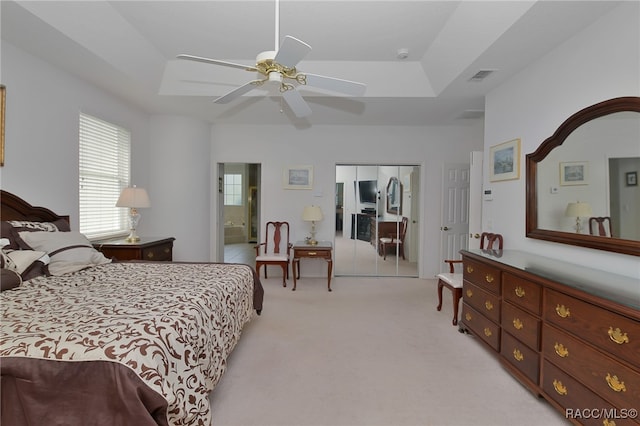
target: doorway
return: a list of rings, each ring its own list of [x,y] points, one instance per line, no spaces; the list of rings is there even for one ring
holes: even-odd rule
[[[221,185],[222,189],[223,211],[221,222],[223,226],[220,234],[224,235],[224,262],[253,264],[255,260],[255,245],[259,239],[260,183],[260,164],[248,163],[223,163],[221,169],[222,180]]]
[[[412,165],[345,165],[336,165],[336,187],[335,272],[336,276],[395,276],[418,277],[419,255],[419,198],[420,166]]]

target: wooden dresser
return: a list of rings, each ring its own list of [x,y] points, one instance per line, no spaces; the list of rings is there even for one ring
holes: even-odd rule
[[[93,242],[94,248],[100,251],[108,258],[115,258],[122,261],[127,260],[167,261],[172,261],[173,237],[164,238],[154,237],[141,237],[140,241],[134,242],[127,242],[125,238],[100,241]]]
[[[495,355],[509,372],[535,394],[543,397],[575,424],[607,426],[640,424],[638,413],[640,406],[640,284],[639,280],[514,250],[462,250],[464,281],[461,328],[478,337],[480,342]]]

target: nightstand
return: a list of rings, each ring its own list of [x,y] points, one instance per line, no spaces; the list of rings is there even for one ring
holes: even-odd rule
[[[172,261],[172,255],[173,241],[176,239],[172,237],[165,238],[159,237],[140,237],[140,241],[134,242],[127,242],[125,238],[97,241],[93,242],[94,248],[101,252],[108,258],[115,258],[122,261],[127,260],[167,261]]]

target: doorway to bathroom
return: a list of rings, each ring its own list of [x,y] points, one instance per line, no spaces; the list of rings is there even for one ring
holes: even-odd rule
[[[253,264],[255,260],[255,245],[259,239],[260,181],[260,164],[250,163],[226,163],[222,164],[223,176],[221,183],[224,203],[223,212],[224,236],[224,262]]]
[[[418,277],[419,263],[419,221],[420,165],[357,165],[345,164],[336,166],[336,187],[335,272],[336,276],[395,276]]]

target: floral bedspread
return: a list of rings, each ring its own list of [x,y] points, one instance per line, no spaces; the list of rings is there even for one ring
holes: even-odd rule
[[[203,263],[124,263],[102,265],[60,277],[42,277],[25,282],[17,289],[1,292],[0,357],[23,357],[71,361],[111,361],[125,365],[132,370],[151,388],[163,396],[168,402],[168,423],[174,425],[210,425],[211,417],[208,396],[226,369],[226,360],[240,337],[242,328],[253,316],[254,277],[252,268],[246,265]]]

